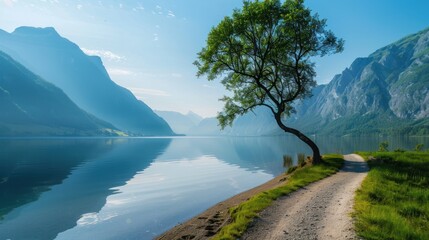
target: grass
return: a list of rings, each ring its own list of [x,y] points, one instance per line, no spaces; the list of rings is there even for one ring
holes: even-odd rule
[[[358,191],[355,198],[354,215],[356,219],[356,230],[358,235],[365,239],[429,239],[429,152],[379,152],[375,153],[359,152],[366,160],[371,156],[376,158],[368,161],[371,170]]]
[[[290,174],[285,185],[256,195],[236,207],[230,209],[230,213],[232,221],[229,225],[224,226],[218,234],[212,239],[236,239],[240,237],[247,228],[248,224],[255,218],[260,211],[271,205],[272,202],[278,198],[301,188],[313,182],[317,181],[335,173],[340,169],[343,164],[343,159],[341,155],[325,155],[321,164],[310,166],[305,166],[301,168],[298,168]]]

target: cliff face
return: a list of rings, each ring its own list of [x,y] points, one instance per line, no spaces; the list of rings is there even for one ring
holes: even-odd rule
[[[358,58],[351,65],[340,74],[335,76],[331,82],[325,86],[310,99],[311,104],[305,103],[297,106],[297,114],[290,123],[297,126],[309,124],[301,123],[307,119],[315,118],[319,119],[319,123],[312,127],[306,126],[315,131],[318,127],[320,132],[329,132],[333,126],[340,127],[343,133],[360,132],[365,132],[365,126],[360,122],[364,119],[385,130],[400,126],[405,126],[417,120],[423,120],[429,116],[429,29],[410,36],[378,50],[366,58]],[[351,121],[350,126],[340,126],[343,120]],[[375,130],[371,126],[370,130]]]

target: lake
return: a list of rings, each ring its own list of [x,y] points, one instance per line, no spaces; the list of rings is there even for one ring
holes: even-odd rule
[[[283,155],[291,155],[296,163],[297,153],[311,153],[310,149],[294,137],[276,137],[206,138],[178,137],[176,138],[55,138],[33,139],[0,139],[0,239],[151,239],[179,223],[187,220],[211,206],[236,194],[261,184],[286,171],[283,161]],[[423,143],[426,149],[429,145],[429,138],[349,138],[315,138],[323,153],[349,153],[356,150],[377,150],[379,142],[386,140],[391,144],[390,149],[402,148],[411,149],[418,143]]]

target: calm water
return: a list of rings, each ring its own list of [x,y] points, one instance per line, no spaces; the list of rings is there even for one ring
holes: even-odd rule
[[[296,158],[297,153],[310,153],[310,149],[292,137],[286,138],[266,137],[262,138],[162,138],[96,139],[0,139],[0,239],[149,239],[203,211],[212,205],[229,197],[267,181],[285,171],[283,164],[283,155],[287,154]],[[322,152],[348,153],[357,150],[375,150],[382,138],[319,138],[315,140],[320,146]],[[412,148],[419,142],[429,147],[429,138],[387,138],[392,148]]]

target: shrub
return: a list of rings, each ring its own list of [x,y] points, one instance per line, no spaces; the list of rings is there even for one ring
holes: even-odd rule
[[[298,153],[298,166],[302,167],[303,166],[306,164],[306,159],[305,154],[301,153]]]
[[[293,165],[293,161],[291,156],[289,155],[284,155],[283,158],[283,166],[289,168]]]
[[[414,150],[419,152],[423,150],[423,146],[425,145],[422,144],[418,144],[416,145]]]
[[[381,142],[379,145],[379,147],[378,151],[381,152],[386,152],[388,151],[389,143],[387,141],[383,141],[385,142]]]

